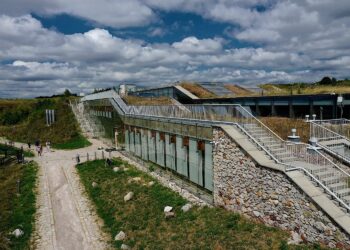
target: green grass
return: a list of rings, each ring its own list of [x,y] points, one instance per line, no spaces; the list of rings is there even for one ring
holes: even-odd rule
[[[14,153],[14,155],[16,151],[20,150],[20,149],[15,147],[3,144],[0,143],[0,152],[3,151],[10,151],[10,153]],[[24,156],[27,157],[33,157],[35,156],[33,152],[25,150],[22,152],[24,152]]]
[[[81,164],[77,167],[80,176],[89,196],[95,204],[98,215],[104,220],[104,228],[110,235],[112,240],[121,229],[128,236],[124,243],[135,249],[287,249],[286,242],[289,237],[288,233],[276,228],[269,227],[257,222],[249,220],[238,214],[219,208],[195,207],[185,214],[181,210],[181,206],[187,203],[181,196],[160,184],[148,175],[147,175],[117,158],[114,162],[116,166],[123,164],[128,167],[129,171],[114,172],[109,168],[105,167],[104,161],[100,160]],[[175,218],[165,219],[163,210],[166,205],[172,206],[176,214]],[[130,191],[134,192],[134,198],[128,202],[124,202],[123,197]],[[137,176],[142,178],[141,183],[128,182],[129,179]],[[111,240],[111,244],[118,249],[122,243]],[[150,181],[155,181],[155,185],[151,187],[143,186]],[[96,188],[91,187],[92,182],[99,183]],[[304,246],[299,249],[311,249],[312,247]]]
[[[44,145],[46,141],[50,141],[52,146],[58,148],[73,149],[90,145],[85,138],[84,140],[79,127],[79,126],[69,105],[69,98],[60,97],[56,98],[37,99],[25,100],[0,100],[0,135],[14,141],[25,142],[23,143],[31,142],[33,145],[36,140],[40,140]],[[50,126],[46,126],[45,111],[47,109],[54,109],[56,114],[56,122]]]
[[[0,169],[0,245],[0,249],[30,249],[30,240],[31,234],[34,228],[34,217],[36,209],[35,187],[37,175],[37,166],[33,161],[24,165],[18,164],[13,165]],[[25,233],[20,238],[16,238],[8,234],[18,228],[20,228]],[[17,180],[20,179],[20,195],[17,194]]]
[[[53,147],[57,149],[74,149],[83,148],[91,145],[91,142],[86,139],[86,138],[81,135],[76,136],[78,137],[73,138],[70,140],[66,142],[62,143],[54,144]]]

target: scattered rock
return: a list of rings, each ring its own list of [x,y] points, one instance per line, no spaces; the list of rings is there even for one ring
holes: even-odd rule
[[[193,206],[189,203],[185,204],[184,206],[182,206],[181,210],[184,212],[188,212],[192,207]]]
[[[175,213],[173,212],[165,212],[165,218],[168,218],[175,217]]]
[[[95,182],[92,182],[92,187],[95,188],[99,185]]]
[[[149,183],[148,181],[148,186],[150,187],[154,185],[154,181],[150,181]]]
[[[164,209],[165,214],[167,212],[171,212],[173,208],[174,207],[168,206],[167,205]]]
[[[293,231],[292,233],[291,231],[291,237],[289,241],[288,240],[288,244],[299,244],[304,241],[302,239],[301,237],[297,232]]]
[[[134,193],[133,192],[129,192],[128,194],[124,196],[124,201],[126,202],[132,199],[134,195]]]
[[[315,228],[320,232],[324,232],[325,230],[325,226],[322,222],[318,221],[315,223]]]
[[[123,169],[124,171],[128,171],[130,169],[125,167]]]
[[[122,231],[121,231],[115,236],[114,240],[117,241],[122,241],[126,239],[126,234]]]
[[[131,179],[135,182],[140,182],[141,181],[141,177],[135,177]]]
[[[260,217],[260,213],[257,211],[253,211],[254,216],[259,217]]]
[[[124,244],[122,244],[121,247],[121,249],[126,250],[131,249],[128,245]]]
[[[118,172],[120,170],[119,167],[114,167],[113,170],[114,172]]]
[[[21,237],[24,233],[21,229],[18,229],[14,230],[11,234],[15,236],[17,238]]]

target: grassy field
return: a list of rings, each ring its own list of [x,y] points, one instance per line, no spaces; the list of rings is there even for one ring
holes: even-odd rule
[[[286,140],[289,135],[291,135],[291,129],[296,127],[297,131],[297,135],[300,136],[302,142],[303,142],[307,143],[310,137],[310,132],[309,123],[306,123],[304,120],[300,119],[295,119],[279,117],[260,117],[262,118],[258,118],[273,131],[281,137],[281,138]]]
[[[167,97],[147,97],[129,96],[124,96],[123,98],[128,105],[172,105],[171,99]]]
[[[35,197],[35,189],[37,174],[37,166],[33,161],[24,165],[20,164],[16,164],[9,166],[2,166],[0,170],[0,249],[30,249],[30,239],[34,224],[34,216],[36,208],[35,205],[36,198]],[[21,229],[24,233],[21,237],[17,238],[8,234],[18,228]],[[17,193],[17,180],[20,179],[20,194]]]
[[[304,84],[263,84],[258,86],[263,90],[265,96],[266,95],[289,95],[294,94],[292,95],[309,94],[329,94],[334,93],[339,94],[346,93],[350,93],[350,84],[341,83],[338,85],[326,85],[312,84],[308,84],[302,83]]]
[[[196,96],[200,98],[213,98],[217,97],[215,94],[209,91],[198,84],[195,83],[183,82],[179,84],[181,85],[180,86],[187,90]]]
[[[72,149],[84,147],[90,145],[90,144],[82,135],[79,127],[73,113],[70,108],[68,98],[59,97],[59,98],[36,99],[26,100],[0,100],[0,135],[14,141],[18,141],[26,143],[31,141],[32,145],[38,139],[44,144],[48,139],[51,143],[52,147]],[[54,109],[56,112],[56,122],[52,125],[50,127],[46,126],[45,115],[45,109]]]
[[[287,246],[286,242],[289,237],[288,233],[278,229],[266,226],[260,223],[249,220],[238,214],[220,208],[194,207],[187,213],[181,212],[181,206],[187,203],[181,196],[160,184],[146,174],[123,162],[119,159],[114,159],[114,166],[125,165],[128,171],[113,172],[110,168],[105,167],[105,163],[100,160],[78,165],[78,172],[90,198],[96,206],[98,215],[104,220],[105,229],[113,238],[121,230],[126,233],[127,238],[123,243],[128,245],[134,249],[296,249],[296,247]],[[166,205],[174,207],[176,217],[170,218],[165,218],[163,210]],[[134,198],[130,201],[124,202],[123,197],[130,191],[134,192]],[[123,242],[111,240],[111,243],[117,250]],[[128,181],[135,177],[141,177],[141,182]],[[150,187],[145,185],[150,181],[155,181],[154,185]],[[313,249],[313,247],[304,246],[297,249]],[[96,182],[99,186],[92,188],[92,182]]]

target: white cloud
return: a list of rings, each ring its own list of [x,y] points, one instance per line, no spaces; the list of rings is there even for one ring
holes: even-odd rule
[[[204,39],[200,40],[195,37],[191,36],[193,37],[188,37],[184,39],[180,42],[174,42],[172,46],[179,51],[183,53],[189,53],[187,54],[197,53],[201,53],[208,54],[217,52],[221,50],[222,50],[222,40],[220,39]]]

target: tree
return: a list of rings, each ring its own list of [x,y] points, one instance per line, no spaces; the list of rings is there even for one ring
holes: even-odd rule
[[[318,83],[321,85],[331,85],[332,83],[332,79],[330,77],[326,76],[324,77],[323,77],[321,81]]]
[[[331,81],[332,79],[332,84],[335,85],[337,84],[337,79],[333,77],[332,77]]]
[[[70,89],[65,89],[64,93],[64,97],[65,95],[67,97],[72,95],[70,91],[68,90]]]

